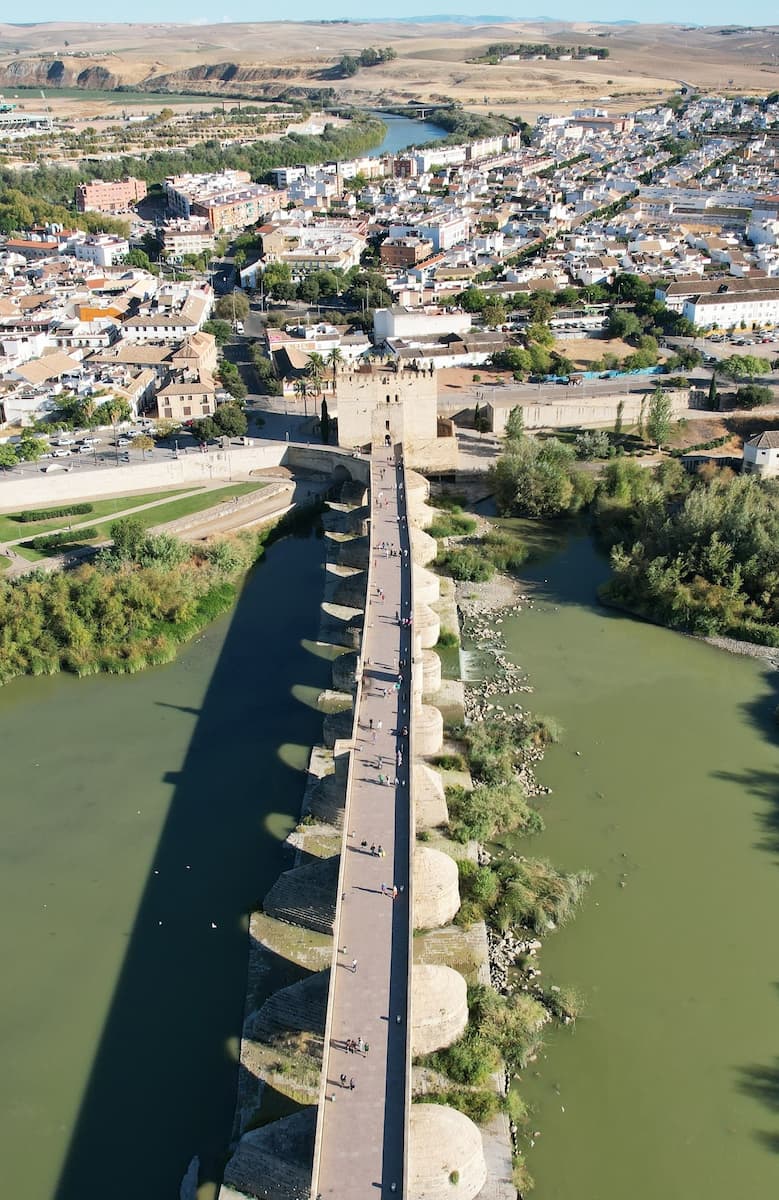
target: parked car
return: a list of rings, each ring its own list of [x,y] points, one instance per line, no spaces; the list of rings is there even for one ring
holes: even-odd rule
[[[119,437],[115,444],[119,448],[127,448],[131,446],[131,439],[127,437]]]
[[[65,457],[70,457],[72,454],[72,450],[66,447],[58,447],[52,451],[52,457],[58,458]]]
[[[95,436],[90,436],[82,439],[81,444],[90,447],[95,446],[100,444],[102,438]]]
[[[94,452],[94,447],[86,443],[81,443],[77,448],[77,454],[89,454]]]

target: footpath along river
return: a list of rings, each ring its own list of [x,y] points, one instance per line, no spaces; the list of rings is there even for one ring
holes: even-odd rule
[[[549,749],[538,775],[555,793],[542,807],[548,828],[531,843],[518,843],[519,852],[546,857],[565,869],[589,868],[597,875],[573,923],[548,937],[540,961],[545,982],[577,986],[587,1005],[575,1028],[552,1032],[543,1055],[525,1071],[522,1093],[533,1108],[531,1129],[542,1131],[527,1160],[536,1182],[534,1200],[764,1200],[779,1193],[779,787],[775,709],[779,676],[754,660],[737,657],[597,606],[595,591],[608,569],[587,538],[574,535],[560,550],[521,572],[537,596],[533,608],[503,621],[509,656],[527,671],[535,694],[517,697],[537,712],[557,717],[565,729],[563,742]]]
[[[128,677],[20,679],[0,690],[0,912],[0,1063],[0,1148],[4,1193],[25,1200],[140,1200],[174,1200],[191,1156],[200,1154],[207,1179],[218,1178],[230,1135],[246,983],[247,913],[287,864],[280,842],[297,820],[310,745],[322,735],[316,697],[329,678],[330,665],[315,644],[322,593],[322,541],[289,537],[274,545],[250,576],[235,611],[214,623],[169,666]]]

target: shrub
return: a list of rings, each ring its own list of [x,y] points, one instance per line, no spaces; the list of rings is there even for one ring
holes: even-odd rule
[[[467,769],[467,764],[464,758],[461,754],[442,754],[435,758],[435,765],[444,770],[454,770],[463,771]]]
[[[447,800],[449,811],[449,830],[454,839],[463,843],[470,840],[487,841],[500,834],[519,829],[525,832],[540,832],[543,828],[543,821],[538,813],[528,807],[523,790],[516,781],[494,785],[478,784],[471,790],[455,787],[447,789]]]
[[[93,504],[85,502],[50,509],[30,510],[11,515],[11,519],[21,523],[29,523],[36,522],[74,515],[90,514],[93,510]]]
[[[483,722],[468,726],[463,735],[467,745],[472,774],[477,781],[489,784],[502,784],[512,782],[515,770],[520,765],[523,735],[519,728],[503,722],[497,722],[489,724]]]
[[[608,458],[611,445],[608,433],[603,430],[591,430],[577,435],[574,445],[577,458],[585,460]]]
[[[546,861],[522,858],[514,861],[505,861],[486,869],[466,860],[458,863],[462,905],[457,917],[457,923],[467,926],[485,918],[502,931],[516,927],[539,933],[546,932],[549,926],[564,923],[573,913],[592,877],[588,873],[562,874]],[[490,878],[481,874],[489,869]]]
[[[40,535],[27,542],[23,543],[25,547],[41,551],[54,550],[62,546],[91,540],[99,536],[99,530],[95,527],[86,527],[79,530],[65,531],[44,535]]]
[[[459,645],[459,639],[457,633],[451,630],[446,629],[442,629],[439,635],[438,646],[443,647],[453,647]]]
[[[499,530],[493,530],[485,535],[480,544],[484,552],[492,564],[499,570],[505,571],[518,569],[526,560],[528,556],[527,546],[513,533]]]
[[[455,547],[439,552],[434,563],[458,581],[485,582],[492,578],[495,570],[495,566],[474,547]]]
[[[453,506],[449,509],[440,511],[435,520],[427,527],[426,532],[435,539],[472,534],[476,528],[476,522],[474,518],[466,516],[462,513],[458,506]]]
[[[751,384],[746,386],[739,387],[736,394],[736,407],[749,409],[773,403],[774,398],[772,388],[761,385]]]

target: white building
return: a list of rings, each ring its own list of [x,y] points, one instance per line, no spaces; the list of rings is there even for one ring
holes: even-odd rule
[[[776,477],[779,473],[779,431],[766,431],[750,439],[744,444],[743,457],[743,468],[744,472],[757,474],[764,477]]]
[[[683,316],[701,328],[719,327],[726,328],[737,326],[743,322],[745,326],[771,326],[779,323],[779,292],[772,291],[726,294],[695,295],[683,303]]]
[[[108,268],[125,259],[130,249],[127,239],[116,235],[98,234],[74,241],[71,245],[76,259],[92,263],[101,268]]]
[[[416,236],[431,241],[435,252],[445,251],[456,245],[464,243],[468,238],[470,226],[470,218],[466,213],[455,212],[421,218],[416,224],[390,224],[389,233],[390,238]]]
[[[413,308],[402,306],[396,306],[391,308],[377,309],[374,314],[374,340],[378,343],[389,338],[411,338],[428,335],[443,334],[464,334],[470,331],[472,322],[471,314],[467,312],[434,308]]]

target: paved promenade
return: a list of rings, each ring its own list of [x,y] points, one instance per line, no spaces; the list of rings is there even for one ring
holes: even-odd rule
[[[358,714],[334,999],[331,1041],[325,1048],[326,1098],[324,1105],[318,1194],[325,1200],[373,1200],[403,1193],[407,988],[409,945],[409,768],[405,730],[410,720],[410,628],[397,621],[409,617],[410,553],[404,498],[398,495],[399,474],[391,451],[381,448],[372,461],[373,578],[365,617],[363,686]]]

